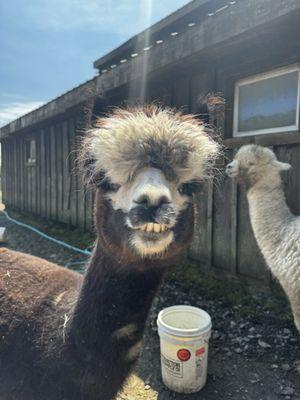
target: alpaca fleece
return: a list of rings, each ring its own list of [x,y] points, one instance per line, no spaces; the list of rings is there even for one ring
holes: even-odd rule
[[[152,301],[167,268],[171,267],[185,251],[192,239],[194,220],[193,191],[181,193],[180,189],[182,180],[205,178],[205,168],[217,154],[218,146],[205,133],[202,126],[191,116],[186,117],[169,110],[148,107],[139,109],[118,111],[99,121],[99,126],[90,132],[82,144],[81,171],[94,184],[95,194],[94,225],[97,235],[94,249],[83,276],[35,257],[7,250],[0,250],[0,399],[23,400],[112,400],[120,390],[138,358],[147,317]],[[134,190],[128,190],[128,210],[113,208],[112,194],[120,193],[121,189],[134,187],[142,175],[143,198],[139,201]],[[146,232],[139,228],[145,223],[153,227],[154,223],[167,224],[166,231]],[[178,209],[174,208],[175,197],[169,189],[170,185],[185,206]],[[151,167],[151,185],[147,185],[146,171],[139,171],[145,167]],[[143,253],[137,251],[133,239],[140,241],[144,247]],[[127,222],[130,217],[133,225],[129,226]],[[162,196],[167,190],[169,198]],[[166,237],[171,239],[165,244]]]
[[[99,119],[94,129],[90,130],[84,141],[85,153],[86,157],[82,163],[88,162],[90,167],[92,176],[103,171],[112,182],[121,183],[131,180],[136,172],[144,167],[154,167],[162,170],[168,179],[182,182],[192,180],[203,179],[205,174],[211,172],[212,163],[220,150],[217,143],[212,140],[206,132],[205,127],[201,122],[191,115],[185,115],[170,109],[164,109],[154,106],[147,107],[124,110],[118,109],[108,118]]]
[[[290,301],[296,327],[300,332],[300,217],[292,214],[287,205],[279,172],[291,169],[289,164],[278,161],[272,150],[256,145],[245,145],[237,153],[233,162],[227,166],[227,173],[246,185],[248,189],[247,194],[251,223],[258,245],[269,267],[282,286]]]

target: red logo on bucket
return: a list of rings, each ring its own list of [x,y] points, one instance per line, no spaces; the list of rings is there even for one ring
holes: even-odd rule
[[[205,354],[205,348],[204,347],[197,350],[196,351],[196,356],[199,356],[203,354],[204,352]]]
[[[179,351],[178,349],[177,356],[179,360],[184,362],[189,360],[191,356],[191,354],[189,350],[185,349],[180,349]]]

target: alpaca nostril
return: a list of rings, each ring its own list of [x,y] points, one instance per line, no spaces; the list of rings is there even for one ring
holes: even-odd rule
[[[166,204],[170,204],[172,202],[171,201],[166,195],[156,196],[149,196],[145,194],[144,194],[140,196],[135,200],[134,201],[135,204],[141,205],[147,208],[158,208]]]
[[[140,195],[142,196],[138,197],[138,199],[134,200],[134,204],[135,203],[139,205],[141,205],[148,206],[149,202],[149,200],[148,196],[144,195]]]

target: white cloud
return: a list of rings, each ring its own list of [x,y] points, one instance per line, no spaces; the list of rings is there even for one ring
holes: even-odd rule
[[[28,101],[24,102],[13,102],[0,105],[0,127],[5,125],[12,121],[29,112],[39,107],[44,103],[40,101]]]

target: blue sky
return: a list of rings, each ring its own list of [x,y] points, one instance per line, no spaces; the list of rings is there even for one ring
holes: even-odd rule
[[[9,0],[0,2],[0,127],[81,83],[93,77],[94,73],[92,63],[97,59],[122,43],[135,34],[189,2],[186,0],[33,0]]]

